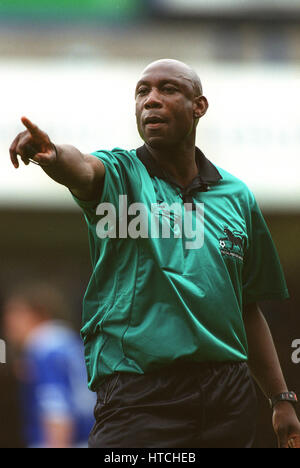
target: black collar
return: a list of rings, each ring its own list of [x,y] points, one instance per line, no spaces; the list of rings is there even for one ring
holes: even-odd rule
[[[210,184],[218,183],[222,178],[222,177],[216,168],[205,156],[200,149],[196,147],[196,153],[195,153],[198,170],[198,174],[188,187],[184,188],[174,181],[170,175],[166,173],[154,159],[145,144],[144,145],[136,150],[137,155],[146,168],[151,177],[157,177],[163,179],[172,184],[180,188],[183,194],[191,193],[193,191],[207,191]]]

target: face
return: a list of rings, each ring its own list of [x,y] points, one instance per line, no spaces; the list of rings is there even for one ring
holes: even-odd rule
[[[187,139],[194,138],[195,132],[196,124],[203,111],[200,97],[196,95],[194,84],[192,79],[187,69],[176,64],[164,63],[157,63],[147,67],[137,84],[135,93],[136,105],[136,114],[138,130],[142,139],[153,148],[160,148],[177,145]]]
[[[10,299],[5,305],[3,313],[3,318],[4,332],[7,340],[13,345],[18,347],[22,345],[33,326],[34,320],[34,314],[31,308],[26,304],[20,300],[16,299]]]

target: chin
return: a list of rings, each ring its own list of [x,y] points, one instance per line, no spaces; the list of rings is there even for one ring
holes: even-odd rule
[[[159,136],[155,137],[154,136],[144,140],[147,145],[154,149],[164,149],[169,147],[174,146],[174,143],[167,139]]]

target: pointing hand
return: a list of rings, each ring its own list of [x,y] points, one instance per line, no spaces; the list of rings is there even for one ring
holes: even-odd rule
[[[29,165],[30,159],[43,166],[48,166],[56,160],[57,155],[55,147],[46,133],[41,130],[26,117],[22,117],[21,120],[26,129],[26,130],[18,134],[10,147],[10,158],[15,168],[19,168],[18,154],[25,165]]]

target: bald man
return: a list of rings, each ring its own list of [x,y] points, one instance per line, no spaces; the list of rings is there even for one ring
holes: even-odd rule
[[[144,145],[135,150],[101,150],[91,154],[83,154],[72,146],[54,144],[48,136],[26,118],[21,119],[27,130],[17,136],[10,148],[11,160],[15,167],[19,167],[18,156],[27,164],[34,161],[55,181],[68,187],[75,201],[83,210],[89,230],[93,273],[84,298],[82,337],[84,342],[90,390],[99,393],[95,411],[96,422],[90,437],[90,448],[113,447],[177,448],[220,447],[241,448],[252,447],[255,435],[256,399],[251,373],[270,400],[273,413],[273,423],[279,447],[295,446],[300,427],[295,411],[296,395],[287,388],[268,326],[257,304],[260,299],[284,299],[288,297],[287,287],[272,239],[253,195],[244,183],[209,161],[195,144],[197,125],[209,107],[196,72],[184,63],[169,59],[154,62],[144,70],[137,83],[135,93],[137,126]]]

